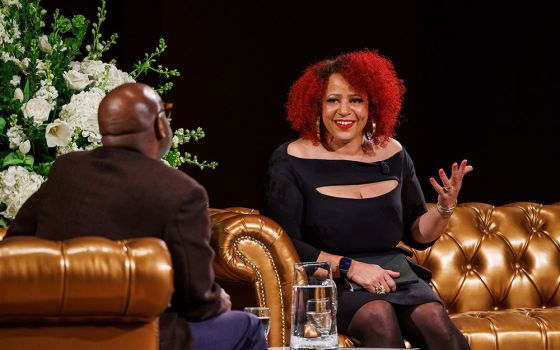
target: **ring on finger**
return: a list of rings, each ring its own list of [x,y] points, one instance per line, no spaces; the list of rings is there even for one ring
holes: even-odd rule
[[[450,192],[451,188],[451,186],[444,186],[443,189],[445,193],[446,193]]]
[[[384,294],[386,293],[385,289],[383,285],[380,285],[375,288],[376,295],[377,294]]]

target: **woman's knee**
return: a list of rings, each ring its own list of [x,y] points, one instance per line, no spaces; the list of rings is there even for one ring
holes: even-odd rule
[[[424,321],[424,322],[433,321],[443,323],[451,322],[447,313],[443,307],[439,303],[435,302],[430,303],[422,304],[414,308],[410,316],[415,320],[419,322]]]
[[[424,329],[423,333],[428,333],[441,339],[450,339],[456,336],[458,330],[443,307],[438,303],[433,303],[421,304],[413,310],[411,316],[417,326],[420,330]]]
[[[359,309],[353,319],[357,318],[362,327],[373,329],[380,331],[381,330],[386,331],[386,329],[398,328],[398,320],[392,305],[385,301],[373,301],[366,304]]]
[[[356,313],[352,319],[348,328],[347,333],[352,336],[356,337],[361,342],[361,346],[370,347],[403,347],[403,342],[402,335],[400,330],[397,316],[393,307],[390,303],[383,301],[376,300],[368,303],[361,307]]]

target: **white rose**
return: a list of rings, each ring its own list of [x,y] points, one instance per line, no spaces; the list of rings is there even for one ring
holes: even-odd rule
[[[105,73],[105,65],[102,61],[85,59],[81,64],[81,68],[80,69],[81,73],[87,74],[88,75],[92,77],[96,80],[102,79]]]
[[[69,67],[73,70],[80,71],[81,67],[81,63],[77,61],[72,61],[69,63]]]
[[[51,53],[52,51],[52,47],[50,44],[46,35],[42,35],[39,39],[39,47],[42,52],[47,53]]]
[[[47,121],[52,107],[47,101],[41,98],[32,98],[26,103],[22,106],[23,115],[28,118],[33,117],[35,124],[41,124],[45,121]]]
[[[106,81],[105,87],[107,91],[109,91],[123,84],[127,83],[131,83],[136,82],[128,74],[116,68],[115,66],[111,65],[109,69]]]
[[[25,155],[26,154],[30,151],[31,147],[30,141],[29,140],[25,140],[27,141],[20,143],[19,148],[20,152]]]
[[[19,101],[23,101],[24,97],[23,91],[19,88],[16,88],[14,92],[14,99],[18,99]]]
[[[72,131],[70,126],[65,122],[57,119],[48,125],[45,132],[45,136],[48,147],[62,146],[66,146],[69,142],[72,136]]]
[[[71,89],[80,91],[87,87],[91,82],[86,74],[81,73],[75,70],[69,70],[71,71],[63,72],[63,76],[66,82],[67,87]]]

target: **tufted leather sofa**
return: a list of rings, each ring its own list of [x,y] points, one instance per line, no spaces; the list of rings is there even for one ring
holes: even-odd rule
[[[173,275],[171,261],[167,248],[162,241],[154,238],[141,238],[122,241],[114,241],[99,237],[81,237],[62,242],[54,242],[32,237],[14,237],[0,242],[0,350],[53,349],[61,350],[70,349],[92,350],[103,349],[138,349],[155,350],[159,348],[159,334],[158,315],[167,308],[173,289]],[[5,232],[0,232],[1,239]]]
[[[442,298],[452,319],[467,338],[473,350],[559,350],[560,345],[560,203],[549,205],[520,202],[498,207],[482,203],[464,203],[456,209],[445,232],[432,247],[424,251],[414,251],[414,259],[433,271],[432,287]],[[271,346],[289,345],[289,341],[292,265],[299,260],[288,236],[274,221],[259,215],[257,211],[243,208],[231,208],[224,210],[210,209],[213,226],[213,246],[217,253],[214,265],[218,281],[231,293],[235,308],[251,305],[265,305],[271,308],[272,317],[269,341]],[[340,334],[339,339],[341,346],[352,347],[356,342]]]

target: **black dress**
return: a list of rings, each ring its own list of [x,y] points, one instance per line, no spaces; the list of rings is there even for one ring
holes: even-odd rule
[[[393,252],[400,240],[416,249],[424,249],[431,245],[417,242],[411,237],[411,228],[414,221],[427,210],[422,192],[414,171],[412,160],[404,149],[385,160],[371,163],[345,160],[304,159],[292,156],[287,153],[289,142],[285,142],[273,153],[269,161],[267,185],[260,212],[278,222],[289,235],[302,261],[316,261],[321,251],[338,255],[353,257],[375,253]],[[401,287],[395,292],[380,295],[362,291],[353,292],[347,291],[342,282],[337,280],[338,300],[337,325],[340,332],[344,333],[356,311],[369,301],[382,299],[396,305],[416,305],[434,301],[443,304],[424,279],[419,282]],[[320,193],[317,188],[324,186],[366,184],[395,179],[398,183],[396,188],[385,194],[376,197],[360,199],[334,197]],[[414,271],[420,272],[417,265],[411,263]],[[418,274],[429,281],[429,276]]]

